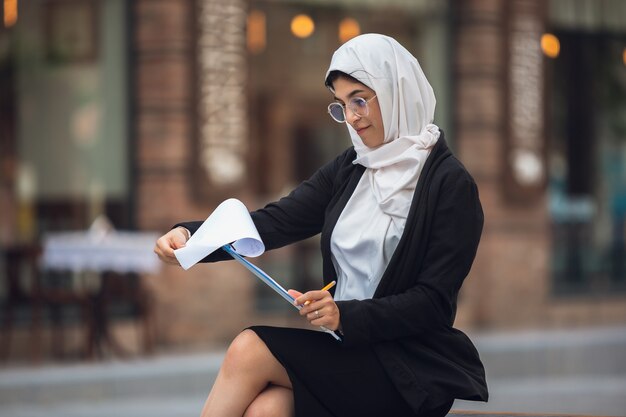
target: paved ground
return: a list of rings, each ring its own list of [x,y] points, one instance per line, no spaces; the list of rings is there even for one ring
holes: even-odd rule
[[[488,404],[458,401],[454,409],[521,412],[587,414],[610,416],[626,416],[626,328],[605,328],[588,330],[514,333],[473,336],[486,365],[492,400]],[[117,361],[65,366],[54,365],[37,368],[13,368],[0,370],[0,417],[74,417],[197,416],[223,357],[223,351],[180,356],[166,356],[130,361]]]
[[[129,361],[119,361],[88,364],[0,370],[0,417],[25,417],[48,416],[80,417],[191,416],[197,416],[223,357],[223,351],[214,353],[179,356],[165,356]]]

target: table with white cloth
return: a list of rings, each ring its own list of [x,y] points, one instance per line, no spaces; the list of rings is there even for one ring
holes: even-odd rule
[[[89,230],[51,233],[45,235],[42,244],[41,270],[45,271],[64,272],[69,279],[64,285],[77,293],[86,294],[90,297],[92,315],[88,351],[88,355],[103,354],[103,347],[109,347],[114,354],[124,356],[126,352],[111,334],[111,307],[121,300],[132,307],[144,324],[143,329],[143,347],[145,351],[151,351],[150,295],[143,281],[142,276],[158,273],[160,266],[160,262],[152,250],[159,234],[151,232],[109,230],[106,231]]]

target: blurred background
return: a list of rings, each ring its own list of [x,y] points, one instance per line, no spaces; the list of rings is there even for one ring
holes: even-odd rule
[[[437,95],[436,119],[453,150],[477,181],[485,214],[485,227],[476,261],[461,293],[456,325],[471,335],[485,361],[493,399],[486,405],[458,402],[455,409],[625,415],[626,391],[626,0],[1,0],[0,47],[0,416],[197,415],[230,339],[251,324],[304,325],[292,309],[234,262],[198,266],[188,271],[159,264],[151,250],[157,237],[182,220],[204,220],[223,199],[237,196],[252,210],[280,197],[351,144],[345,126],[333,122],[325,112],[331,96],[322,82],[333,51],[359,33],[377,32],[393,36],[418,58]],[[321,262],[317,238],[258,257],[255,262],[289,288],[312,290],[321,284]]]

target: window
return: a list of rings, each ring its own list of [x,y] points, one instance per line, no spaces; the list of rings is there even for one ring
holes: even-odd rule
[[[12,39],[14,46],[16,129],[16,165],[18,216],[31,217],[31,231],[21,230],[22,234],[40,234],[50,230],[85,228],[100,214],[109,216],[116,227],[128,227],[129,169],[127,116],[125,6],[123,0],[96,2],[81,0],[66,0],[53,2],[22,2],[19,20],[13,28]],[[30,215],[28,205],[33,205]]]
[[[605,293],[626,289],[626,64],[624,56],[626,45],[626,28],[594,24],[584,12],[568,21],[557,22],[553,31],[560,43],[560,54],[554,59],[548,59],[549,133],[550,170],[549,197],[553,236],[553,249],[551,268],[555,292],[579,294]],[[616,2],[598,2],[593,16],[620,14],[611,6],[622,7]],[[609,17],[599,22],[611,22]]]

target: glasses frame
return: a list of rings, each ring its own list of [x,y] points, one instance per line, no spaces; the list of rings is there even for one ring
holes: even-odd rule
[[[347,123],[346,107],[354,114],[359,117],[364,117],[369,115],[369,102],[376,98],[377,94],[368,99],[365,99],[361,97],[354,97],[350,99],[347,105],[342,104],[338,102],[333,102],[328,105],[327,111],[332,119],[338,123]],[[343,120],[338,120],[332,113],[331,109],[337,106],[341,107],[343,116]],[[359,113],[359,105],[355,103],[359,100],[362,100],[364,104],[363,106],[363,113]]]

